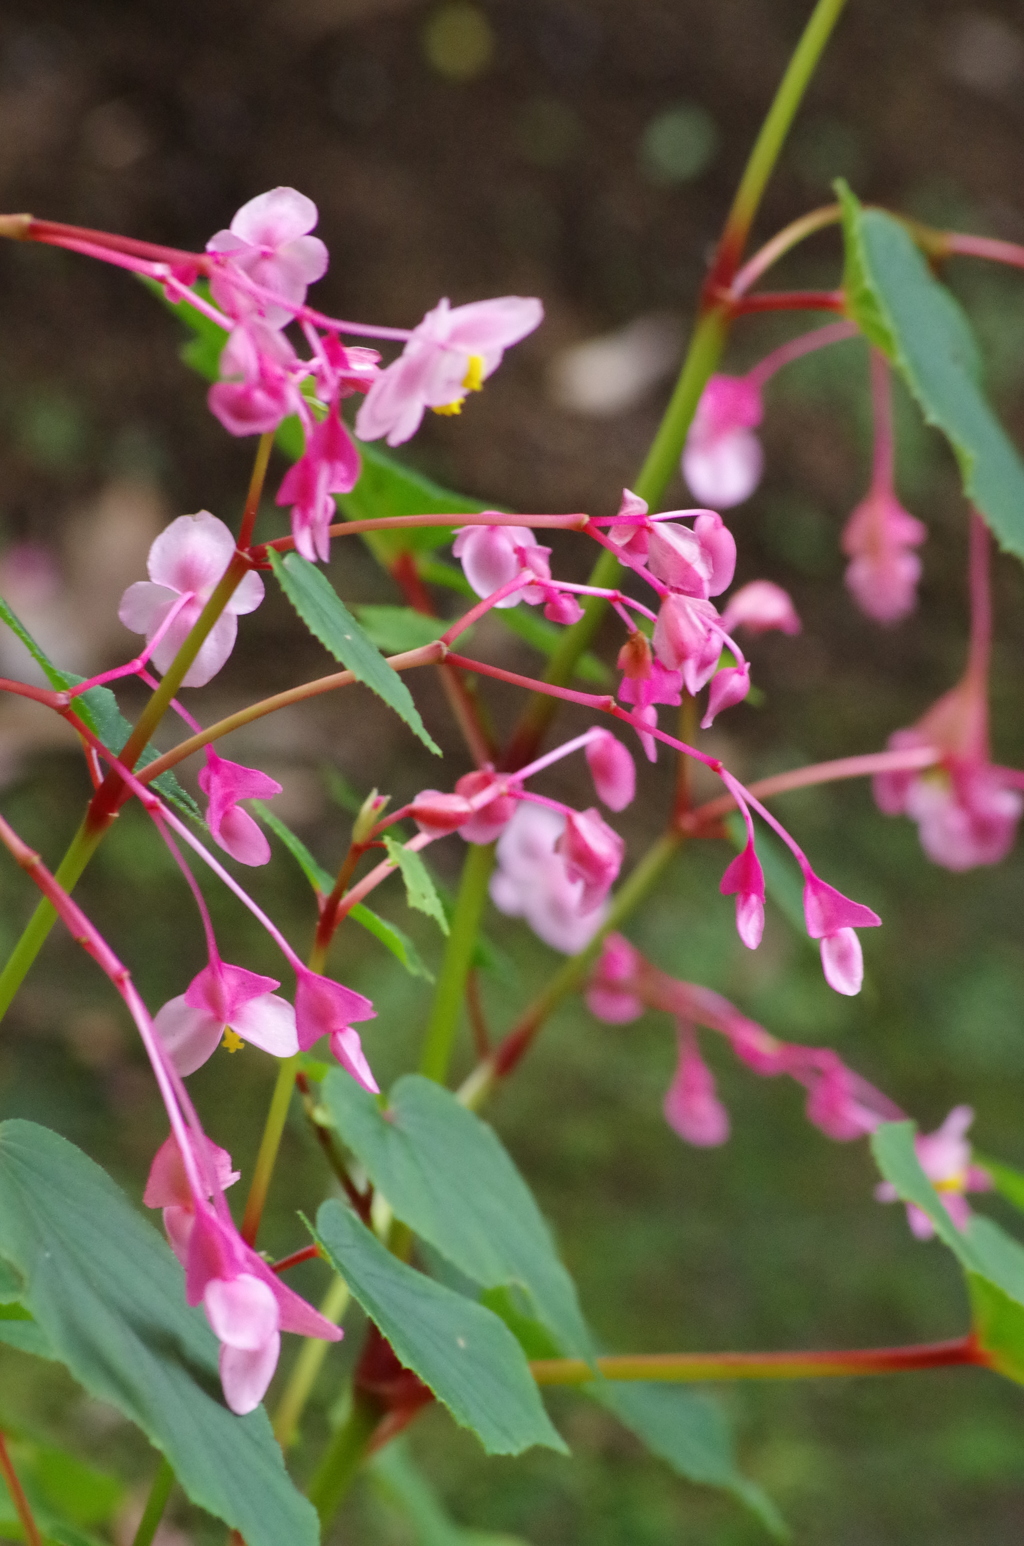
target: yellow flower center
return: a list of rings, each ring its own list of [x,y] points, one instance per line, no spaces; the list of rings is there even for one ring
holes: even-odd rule
[[[434,413],[442,416],[448,416],[459,415],[462,410],[462,404],[465,399],[461,397],[450,403],[436,406],[432,410]]]
[[[224,1036],[221,1044],[229,1053],[235,1053],[241,1050],[245,1044],[242,1038],[237,1035],[231,1028],[226,1026],[224,1030]]]
[[[466,392],[482,390],[483,383],[484,357],[478,354],[468,355],[467,370],[462,385]],[[461,413],[465,397],[461,396],[452,402],[434,407],[432,411],[440,416],[453,416]]]

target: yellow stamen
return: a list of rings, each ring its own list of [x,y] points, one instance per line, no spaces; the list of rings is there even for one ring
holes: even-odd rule
[[[433,407],[432,411],[436,414],[443,416],[451,416],[461,414],[464,398],[460,398],[448,404]]]
[[[963,1172],[953,1177],[932,1182],[936,1191],[940,1193],[954,1193],[963,1194],[966,1190],[967,1177]]]
[[[474,354],[469,356],[467,372],[462,384],[466,391],[482,391],[483,381],[484,358],[480,355]]]
[[[242,1038],[237,1035],[230,1027],[225,1027],[223,1040],[221,1044],[228,1052],[235,1053],[241,1050],[245,1044]]]

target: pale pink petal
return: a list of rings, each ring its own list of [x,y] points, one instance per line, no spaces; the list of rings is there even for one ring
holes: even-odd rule
[[[853,928],[845,927],[821,939],[820,948],[823,971],[827,983],[838,993],[848,996],[859,994],[863,980],[863,955],[859,938]]]
[[[601,732],[587,745],[585,754],[597,794],[608,808],[617,812],[626,808],[635,797],[636,773],[633,758],[625,746],[609,732]]]
[[[460,347],[469,354],[480,353],[485,359],[485,375],[490,374],[504,349],[521,340],[538,327],[543,319],[544,312],[541,300],[531,297],[508,296],[463,305],[452,309],[449,314],[448,336],[451,343]]]
[[[275,1296],[259,1278],[244,1272],[229,1279],[215,1278],[207,1284],[203,1296],[203,1306],[212,1329],[221,1342],[235,1348],[253,1351],[265,1344],[279,1328],[279,1314]]]
[[[201,646],[193,663],[189,668],[182,682],[184,687],[198,687],[206,685],[222,668],[232,653],[237,637],[237,617],[231,612],[225,611],[216,622]],[[151,657],[161,671],[166,670],[176,650],[171,648],[164,652],[164,640]],[[177,618],[165,638],[170,640],[178,625]],[[166,666],[162,661],[166,655]]]
[[[709,442],[687,442],[682,459],[682,469],[687,484],[694,496],[703,503],[724,509],[734,507],[749,498],[760,482],[764,465],[763,449],[757,437],[748,430],[740,428]]]
[[[147,567],[151,580],[179,592],[208,593],[223,576],[235,551],[235,541],[230,529],[206,510],[177,518],[156,538],[150,549]]]
[[[187,1076],[206,1063],[215,1051],[223,1035],[224,1025],[211,1018],[205,1011],[189,1008],[183,995],[165,1004],[154,1017],[153,1026],[179,1075]]]
[[[344,1069],[364,1088],[372,1094],[379,1094],[379,1087],[373,1075],[362,1048],[360,1037],[353,1027],[345,1027],[332,1033],[330,1039],[330,1046],[332,1053]]]
[[[251,571],[242,578],[228,602],[226,610],[237,615],[245,615],[251,613],[261,604],[265,594],[264,582],[258,573]]]
[[[231,1028],[245,1041],[278,1058],[292,1057],[299,1049],[294,1008],[285,1000],[271,992],[249,1002],[235,1012],[230,1022]]]
[[[270,845],[263,831],[252,817],[238,806],[233,806],[225,813],[213,835],[218,845],[239,862],[251,867],[257,867],[268,863],[271,857]]]
[[[706,1147],[719,1146],[728,1140],[730,1128],[728,1113],[717,1096],[713,1075],[701,1057],[692,1032],[688,1030],[680,1036],[680,1059],[675,1076],[665,1097],[663,1108],[666,1121],[681,1138],[695,1146]]]
[[[279,186],[247,201],[234,215],[230,228],[232,234],[248,245],[258,247],[277,248],[313,230],[318,222],[318,208],[312,200],[290,186]]]
[[[701,729],[709,729],[718,714],[744,700],[750,691],[749,665],[745,662],[739,666],[721,668],[711,679],[707,710],[701,722]]]
[[[259,1406],[274,1374],[280,1353],[280,1334],[275,1332],[262,1346],[251,1351],[222,1344],[219,1357],[219,1371],[225,1400],[231,1411],[240,1416],[247,1415]]]
[[[801,624],[791,598],[784,589],[770,581],[761,580],[749,583],[733,594],[727,604],[721,620],[724,631],[731,634],[738,626],[744,626],[752,633],[758,634],[770,629],[776,629],[792,636],[801,631]]]
[[[124,592],[118,611],[119,620],[131,631],[152,637],[160,626],[170,609],[179,598],[179,593],[167,587],[146,581],[132,583]]]

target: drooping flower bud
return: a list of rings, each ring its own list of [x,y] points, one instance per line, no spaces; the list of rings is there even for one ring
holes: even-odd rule
[[[618,812],[627,807],[635,796],[636,776],[634,760],[625,746],[609,732],[601,731],[586,745],[585,754],[598,796],[609,809]]]
[[[585,914],[599,906],[617,877],[625,850],[624,839],[608,826],[594,807],[582,812],[571,812],[567,815],[565,830],[555,846],[564,861],[570,878],[582,880],[584,887],[579,910]]]
[[[749,664],[745,661],[738,666],[721,668],[711,679],[707,711],[701,722],[701,728],[706,729],[710,728],[717,714],[744,700],[748,695],[750,688]]]
[[[752,841],[748,839],[744,849],[731,861],[723,875],[719,888],[722,895],[736,895],[736,921],[738,934],[744,945],[751,950],[757,949],[761,941],[764,925],[765,882],[763,872]]]
[[[799,633],[802,626],[790,596],[784,589],[770,581],[760,580],[751,582],[733,594],[726,606],[721,618],[723,630],[731,635],[741,625],[756,634],[775,629],[790,635]]]
[[[728,1113],[717,1096],[714,1078],[700,1054],[692,1026],[684,1023],[679,1026],[679,1060],[676,1072],[665,1098],[663,1108],[666,1122],[684,1140],[697,1147],[715,1147],[727,1141],[730,1129]]]

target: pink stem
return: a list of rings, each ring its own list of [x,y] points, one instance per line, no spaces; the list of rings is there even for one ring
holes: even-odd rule
[[[140,674],[175,619],[186,605],[194,599],[194,592],[188,591],[180,594],[177,600],[170,608],[167,615],[142,652],[132,661],[125,665],[106,672],[82,682],[69,689],[69,697],[73,698],[96,686],[132,674]]]
[[[884,773],[917,770],[933,766],[941,761],[943,755],[935,748],[925,746],[848,757],[811,765],[756,781],[749,788],[749,792],[766,798],[800,788],[817,786],[824,783]],[[708,802],[691,812],[685,819],[685,830],[697,831],[707,823],[729,812],[736,804],[734,797],[729,795]]]
[[[872,487],[873,493],[892,493],[894,486],[894,444],[891,373],[888,362],[882,352],[873,348],[870,352],[870,373],[874,436]]]
[[[583,530],[590,526],[590,519],[584,512],[561,515],[543,514],[518,515],[496,512],[460,513],[430,513],[371,518],[335,523],[328,529],[331,536],[355,535],[365,532],[448,525],[455,527],[480,526],[511,526],[544,529]],[[259,563],[264,550],[271,548],[278,552],[286,552],[294,548],[294,538],[283,537],[256,545],[249,551],[253,560]]]
[[[946,254],[968,255],[992,260],[1024,269],[1024,246],[998,239],[955,233],[944,233],[941,239],[942,247]]]
[[[471,627],[498,604],[503,599],[536,583],[536,577],[526,570],[521,570],[515,577],[478,602],[465,614],[449,627],[441,637],[441,641],[447,646]]]
[[[746,380],[758,387],[780,370],[797,359],[817,350],[857,336],[858,330],[853,323],[840,322],[826,325],[801,335],[777,348],[746,373]]]

